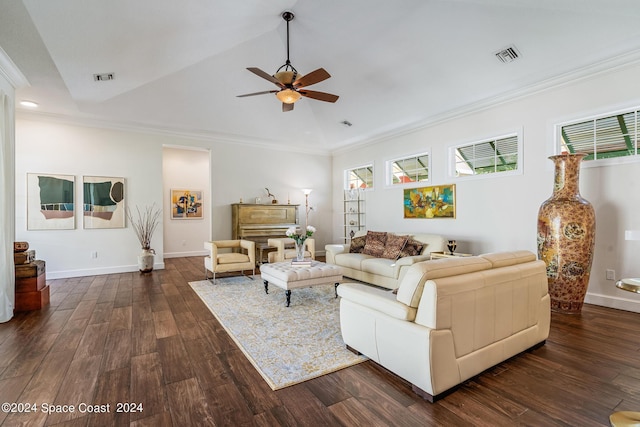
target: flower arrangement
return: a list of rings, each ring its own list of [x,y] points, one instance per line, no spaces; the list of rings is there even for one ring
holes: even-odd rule
[[[152,237],[158,225],[161,213],[161,210],[156,208],[154,203],[152,206],[147,206],[141,213],[140,208],[136,207],[137,216],[134,218],[131,211],[127,208],[127,217],[140,243],[143,250],[149,250]]]
[[[299,246],[308,238],[312,236],[315,231],[316,233],[316,228],[311,225],[307,226],[304,234],[297,234],[297,227],[290,227],[285,233],[287,237],[292,238]]]

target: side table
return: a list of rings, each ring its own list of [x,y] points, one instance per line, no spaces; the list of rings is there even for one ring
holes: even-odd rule
[[[441,252],[431,252],[431,260],[445,258],[465,257],[469,257],[474,255],[472,254],[461,253],[455,252],[452,254],[448,252],[444,252],[440,251]]]
[[[271,246],[266,243],[258,243],[256,246],[256,250],[257,254],[256,259],[258,265],[264,264],[264,260],[266,256],[268,259],[268,253],[274,251],[278,248]]]
[[[634,411],[618,411],[610,415],[610,424],[614,427],[627,427],[640,425],[640,412]],[[640,278],[627,278],[619,280],[616,284],[616,287],[623,290],[631,292],[640,293]]]
[[[631,292],[640,293],[640,278],[625,278],[627,279],[622,279],[617,282],[616,285],[617,288]]]

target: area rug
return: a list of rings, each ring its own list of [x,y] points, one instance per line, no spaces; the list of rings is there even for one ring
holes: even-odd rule
[[[269,287],[269,294],[265,293],[263,282],[258,275],[252,280],[244,276],[217,279],[214,284],[206,280],[189,283],[272,389],[276,390],[318,377],[357,364],[367,359],[363,356],[358,356],[346,349],[340,333],[339,310],[339,299],[335,298],[333,284],[292,290],[290,307],[286,307],[285,291],[275,286]]]

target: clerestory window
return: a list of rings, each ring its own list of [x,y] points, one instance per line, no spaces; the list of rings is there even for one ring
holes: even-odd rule
[[[387,185],[398,185],[429,182],[430,158],[429,153],[423,153],[386,162],[386,179]]]
[[[345,171],[345,190],[354,189],[372,189],[374,185],[373,180],[373,164],[369,164],[367,165],[361,166],[351,169]]]
[[[559,125],[560,143],[557,149],[558,153],[584,153],[588,155],[583,160],[598,160],[634,156],[638,155],[638,127],[640,119],[640,111],[636,109],[632,111],[627,111],[616,114],[603,116],[566,124]]]
[[[475,142],[467,144],[457,145],[450,147],[450,161],[452,165],[452,171],[451,175],[458,178],[510,172],[515,173],[521,173],[521,139],[519,133],[514,133]]]

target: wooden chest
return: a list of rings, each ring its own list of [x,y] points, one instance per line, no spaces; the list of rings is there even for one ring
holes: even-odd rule
[[[14,265],[20,265],[28,263],[30,263],[35,260],[35,250],[26,250],[26,251],[14,253]]]
[[[49,288],[46,283],[46,266],[45,261],[38,260],[29,263],[15,266],[15,311],[27,311],[40,309],[49,304],[50,293]]]

